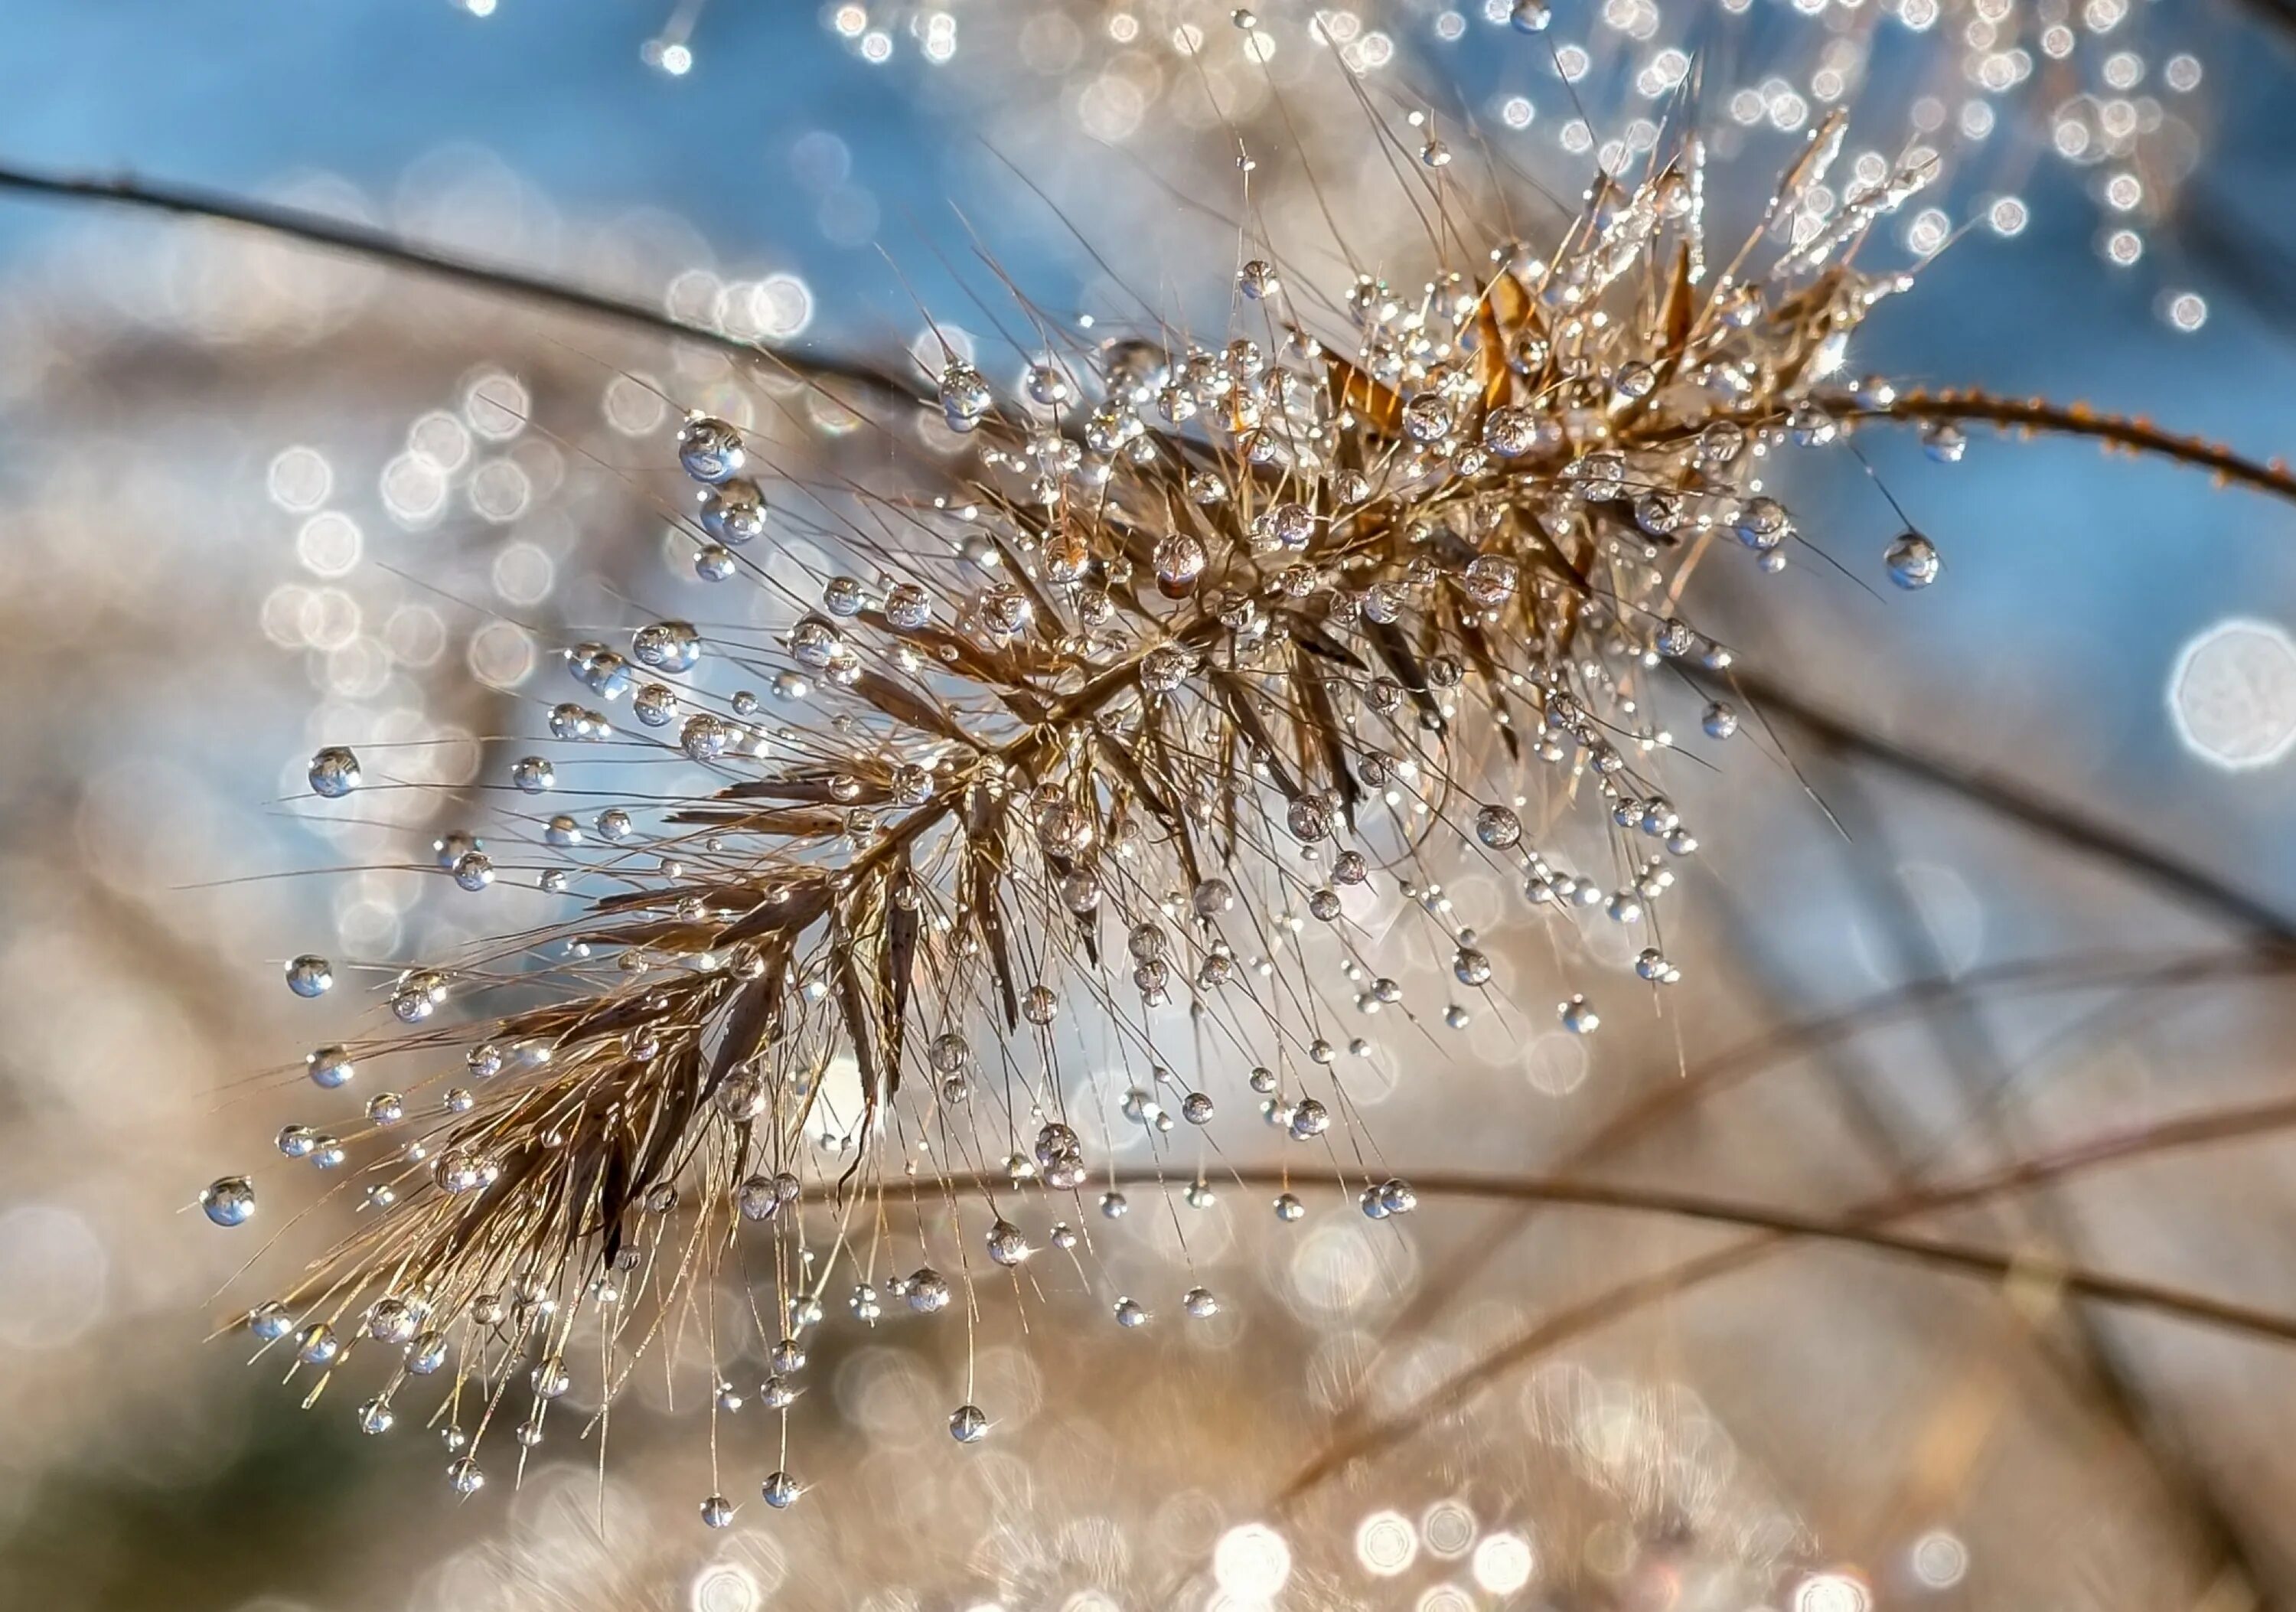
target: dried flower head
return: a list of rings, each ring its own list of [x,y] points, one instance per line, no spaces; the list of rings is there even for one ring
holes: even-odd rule
[[[815,1331],[840,1309],[864,1326],[905,1312],[962,1326],[1043,1256],[1074,1262],[1119,1327],[1184,1324],[1218,1313],[1209,1287],[1129,1292],[1095,1255],[1093,1222],[1120,1218],[1139,1182],[1206,1199],[1268,1133],[1300,1164],[1274,1181],[1276,1216],[1298,1219],[1300,1191],[1336,1183],[1375,1221],[1412,1213],[1418,1194],[1355,1116],[1379,1024],[1413,1038],[1490,1009],[1493,962],[1443,892],[1465,870],[1500,874],[1556,940],[1551,1021],[1583,1035],[1679,978],[1660,915],[1697,838],[1669,798],[1664,704],[1695,687],[1711,739],[1734,731],[1727,651],[1697,626],[1700,566],[1785,567],[1800,539],[1772,467],[1879,417],[1924,423],[1938,457],[1958,456],[1960,420],[2066,425],[1846,374],[1847,342],[1871,309],[1913,282],[1874,233],[1937,176],[1926,150],[1864,181],[1836,177],[1845,120],[1831,115],[1741,238],[1709,224],[1706,146],[1693,135],[1594,189],[1551,239],[1506,239],[1421,121],[1410,196],[1429,220],[1424,277],[1332,284],[1260,241],[1238,256],[1230,326],[1214,341],[1144,331],[1115,339],[1043,321],[1010,394],[957,340],[937,339],[916,400],[893,411],[842,398],[824,411],[898,439],[914,425],[945,458],[932,485],[784,473],[762,434],[696,413],[677,437],[697,574],[791,599],[801,614],[773,630],[662,619],[564,653],[570,684],[533,752],[507,761],[493,818],[438,838],[430,863],[476,902],[511,882],[564,897],[569,916],[396,974],[380,1028],[312,1053],[308,1075],[349,1114],[278,1139],[361,1200],[359,1228],[246,1323],[320,1393],[340,1373],[362,1377],[359,1425],[378,1434],[418,1410],[445,1431],[457,1491],[481,1487],[506,1420],[521,1449],[595,1419],[648,1358],[697,1337],[714,1362],[713,1423],[758,1402],[775,1434],[711,1444],[775,1509],[803,1496],[790,1428]],[[1450,999],[1414,1002],[1382,962],[1414,940],[1449,959]],[[311,759],[312,794],[334,803],[370,785],[377,760],[332,745]],[[1909,530],[1877,558],[1905,588],[1938,577],[1938,549]],[[1634,980],[1597,976],[1587,931],[1628,935]],[[258,1188],[234,1174],[209,1188],[210,1219],[248,1221]],[[947,1422],[960,1443],[990,1435],[996,1411],[964,1398]],[[286,975],[299,996],[327,993],[338,971],[302,956]],[[734,1475],[720,1472],[700,1514],[730,1523]],[[782,539],[792,531],[838,557],[817,575]]]

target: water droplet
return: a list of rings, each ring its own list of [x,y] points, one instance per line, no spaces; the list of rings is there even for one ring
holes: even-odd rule
[[[255,1188],[248,1177],[233,1175],[219,1178],[204,1188],[201,1196],[201,1205],[209,1219],[217,1226],[234,1227],[244,1223],[253,1217],[256,1207]]]
[[[1917,532],[1909,530],[1897,537],[1885,549],[1884,561],[1891,580],[1902,589],[1915,590],[1928,587],[1936,580],[1941,569],[1941,555],[1931,541]]]
[[[348,747],[330,746],[316,752],[308,769],[308,781],[314,792],[324,798],[338,799],[350,794],[361,783],[360,764],[355,753]]]
[[[303,954],[286,964],[285,977],[289,987],[295,995],[307,999],[316,999],[332,989],[334,980],[331,963],[326,958],[312,954]]]

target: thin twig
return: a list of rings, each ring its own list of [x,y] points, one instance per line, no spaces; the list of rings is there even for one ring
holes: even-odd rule
[[[1752,1230],[1794,1240],[1839,1243],[1961,1274],[1993,1279],[2019,1279],[2074,1296],[2155,1313],[2270,1342],[2296,1344],[2296,1317],[2145,1280],[1948,1239],[1892,1230],[1882,1224],[1669,1189],[1540,1176],[1413,1171],[1405,1172],[1420,1197],[1600,1209],[1658,1215]],[[1301,1190],[1319,1186],[1343,1190],[1348,1184],[1337,1177],[1319,1181],[1274,1165],[1244,1165],[1223,1173],[1243,1187]],[[1000,1172],[976,1172],[919,1178],[915,1188],[927,1196],[972,1193],[1010,1183]],[[1158,1172],[1119,1171],[1111,1177],[1115,1187],[1160,1184]]]
[[[2099,413],[2082,404],[2057,405],[2040,399],[2010,399],[1972,390],[1946,390],[1934,392],[1909,391],[1884,406],[1851,412],[1849,417],[1883,418],[1905,422],[1988,424],[2002,429],[2076,436],[2209,471],[2225,483],[2237,484],[2296,503],[2296,477],[2279,458],[2261,465],[2217,443],[2169,433],[2143,418]]]
[[[910,400],[913,394],[874,367],[833,356],[786,354],[706,326],[688,323],[656,308],[522,269],[477,261],[412,243],[390,231],[310,211],[119,175],[109,177],[72,175],[0,164],[0,189],[58,201],[92,202],[224,222],[357,256],[496,295],[521,299],[718,350],[741,359],[773,363],[815,380],[843,381]]]
[[[1696,675],[1718,691],[1728,687],[1825,746],[1967,800],[1996,815],[2036,831],[2043,839],[2115,866],[2218,917],[2251,932],[2276,950],[2296,947],[2296,921],[2226,880],[2185,864],[2023,785],[1867,732],[1794,694],[1787,686],[1740,665],[1725,676]]]

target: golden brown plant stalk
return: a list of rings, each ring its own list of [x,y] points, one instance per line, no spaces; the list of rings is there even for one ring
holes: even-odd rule
[[[1658,915],[1695,839],[1665,791],[1669,681],[1729,667],[1690,604],[1701,564],[1786,565],[1800,537],[1768,483],[1775,460],[1875,417],[1929,417],[1941,454],[1956,450],[1954,420],[1841,371],[1850,333],[1911,276],[1866,263],[1871,232],[1935,171],[1920,151],[1874,185],[1824,185],[1842,139],[1839,119],[1820,127],[1742,243],[1710,241],[1698,141],[1596,188],[1554,240],[1497,240],[1431,138],[1422,153],[1432,269],[1419,284],[1313,285],[1268,251],[1237,268],[1231,328],[1210,345],[1164,333],[1091,341],[1022,307],[1041,344],[1007,399],[954,339],[942,344],[926,434],[969,456],[928,488],[775,478],[752,432],[697,415],[680,437],[701,576],[750,582],[803,613],[775,630],[660,621],[566,654],[585,695],[550,711],[552,750],[517,760],[509,781],[536,804],[438,843],[438,872],[475,893],[504,876],[569,898],[573,917],[396,977],[381,1031],[310,1057],[321,1088],[401,1067],[352,1126],[283,1131],[282,1153],[350,1169],[363,1193],[361,1227],[247,1323],[324,1388],[381,1354],[361,1425],[382,1432],[427,1378],[465,1493],[498,1419],[537,1444],[586,1360],[594,1418],[644,1358],[690,1330],[720,1360],[755,1338],[771,1366],[759,1397],[785,1419],[832,1295],[869,1321],[888,1304],[972,1315],[977,1288],[1051,1246],[1085,1263],[1086,1191],[1120,1213],[1115,1153],[1139,1139],[1157,1179],[1201,1183],[1247,1106],[1380,1220],[1412,1211],[1416,1195],[1350,1120],[1350,1065],[1374,1052],[1341,1018],[1490,1012],[1491,961],[1441,892],[1463,868],[1497,870],[1580,968],[1582,925],[1624,925],[1638,938],[1638,992],[1677,979]],[[1459,985],[1448,1004],[1411,1004],[1380,964],[1404,924],[1433,937]],[[314,794],[340,799],[362,783],[361,758],[338,746],[313,759]],[[1551,1012],[1591,1034],[1609,987],[1565,977]],[[1908,530],[1885,557],[1903,587],[1932,580],[1937,550]],[[813,576],[777,544],[784,529],[837,548],[840,569]],[[208,1189],[212,1219],[244,1221],[255,1188],[236,1175]],[[796,1500],[785,1421],[762,1493],[776,1508]],[[585,768],[586,817],[548,810],[561,768]],[[305,957],[288,968],[299,995],[327,990],[332,966]],[[1149,1303],[1108,1287],[1118,1323],[1149,1322]],[[1738,715],[1715,701],[1701,721],[1724,739]],[[969,1402],[949,1424],[968,1443],[986,1426]],[[1194,1317],[1218,1302],[1195,1285],[1175,1297]],[[722,1526],[734,1507],[718,1485],[702,1514]],[[714,1416],[746,1397],[721,1376]]]

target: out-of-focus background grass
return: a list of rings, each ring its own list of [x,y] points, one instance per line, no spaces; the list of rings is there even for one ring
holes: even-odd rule
[[[551,646],[647,607],[710,609],[660,535],[669,395],[718,407],[755,388],[722,359],[204,224],[0,202],[0,1603],[30,1609],[901,1607],[1148,1605],[1305,1454],[1366,1362],[1374,1397],[1397,1402],[1582,1287],[1704,1243],[1679,1230],[1550,1216],[1440,1312],[1413,1306],[1489,1213],[1423,1218],[1396,1254],[1329,1209],[1288,1241],[1237,1193],[1188,1230],[1238,1301],[1217,1330],[1122,1348],[1081,1326],[989,1324],[1004,1428],[978,1457],[937,1435],[951,1363],[899,1341],[853,1351],[820,1393],[820,1493],[791,1516],[701,1538],[691,1428],[634,1406],[603,1486],[570,1446],[521,1492],[455,1504],[422,1429],[364,1441],[340,1403],[311,1416],[207,1330],[242,1248],[182,1208],[286,1113],[272,1079],[317,1032],[278,987],[278,959],[308,947],[375,958],[435,950],[475,920],[409,878],[268,876],[377,859],[447,819],[422,793],[378,805],[386,826],[319,833],[275,806],[318,742],[426,736],[442,787],[533,724]],[[964,324],[965,224],[1046,305],[1123,314],[1090,251],[1012,172],[1040,183],[1092,246],[1191,308],[1217,302],[1232,248],[1159,184],[1234,182],[1174,58],[1110,45],[1111,7],[959,7],[960,49],[936,66],[906,32],[882,65],[808,6],[718,4],[701,16],[682,75],[641,61],[655,7],[506,0],[487,18],[431,0],[188,6],[18,0],[0,21],[0,163],[131,172],[310,205],[808,349],[897,354],[922,325],[909,293]],[[1629,1606],[1747,1604],[1719,1561],[1846,1562],[1882,1597],[2116,1608],[2194,1601],[2235,1547],[2267,1600],[2296,1583],[2289,1360],[2157,1321],[2105,1320],[2184,1468],[2168,1482],[2034,1360],[2065,1335],[1984,1293],[1833,1254],[1799,1256],[1599,1336],[1348,1482],[1300,1526],[1299,1604],[1407,1605],[1456,1580],[1432,1506],[1538,1541],[1545,1582]],[[1861,439],[1877,473],[1948,556],[1939,587],[1882,598],[1816,562],[1710,606],[1743,659],[1877,731],[2021,781],[2296,914],[2290,763],[2229,772],[2179,741],[2168,690],[2179,650],[2228,618],[2296,619],[2296,511],[2169,467],[1977,435],[1958,468],[1928,465],[1913,440]],[[2089,399],[2274,456],[2296,442],[2291,38],[2237,8],[2152,0],[2128,26],[2205,53],[2194,173],[2133,269],[2102,263],[2088,175],[2017,153],[2046,135],[2006,120],[1956,200],[2015,184],[2032,219],[2014,241],[1972,233],[1865,336],[1852,364],[1912,381]],[[2169,953],[2243,939],[2205,914],[1913,785],[1795,749],[1845,837],[1775,761],[1739,744],[1689,786],[1710,851],[1682,1023],[1715,1049],[1918,978],[2056,955]],[[2289,1014],[2271,983],[2177,993],[1994,998],[1799,1059],[1625,1161],[1625,1172],[1825,1207],[1886,1186],[1883,1154],[1977,1157],[1967,1093],[1999,1083],[2026,1146],[2286,1088]],[[2296,1304],[2286,1147],[2268,1139],[2083,1183],[2052,1227],[2087,1261],[2276,1306]],[[1397,1069],[1386,1146],[1489,1168],[1535,1167],[1673,1067],[1666,1034],[1563,1049],[1476,1036]],[[1553,140],[1568,99],[1528,45],[1485,24],[1447,44],[1437,6],[1397,6],[1398,72],[1433,105],[1538,102],[1506,160],[1567,187],[1584,174]],[[1797,488],[1804,530],[1868,583],[1898,518],[1852,464]],[[1422,1529],[1411,1576],[1367,1578],[1353,1542],[1362,1517],[1391,1506]],[[2296,673],[2259,644],[2238,723],[2296,722]],[[1789,8],[1757,0],[1736,48],[1792,49]],[[1967,1572],[1927,1591],[1909,1553],[1945,1534]],[[1796,147],[1776,133],[1742,142],[1741,195]],[[1532,999],[1550,991],[1529,946],[1504,963]],[[1972,1236],[2038,1238],[2038,1220],[1969,1220]],[[2197,332],[2160,317],[2177,292],[2205,299]]]

